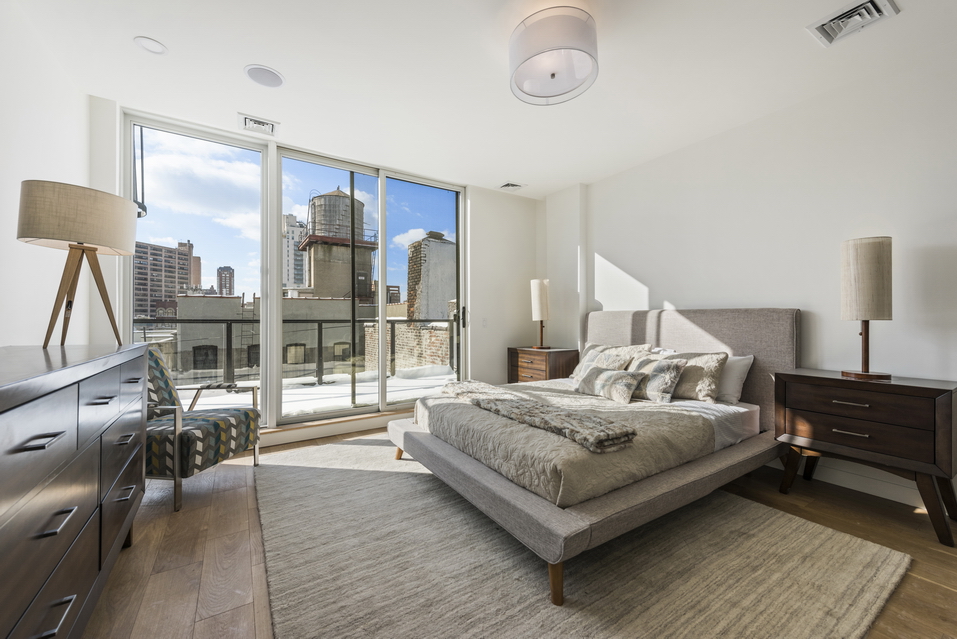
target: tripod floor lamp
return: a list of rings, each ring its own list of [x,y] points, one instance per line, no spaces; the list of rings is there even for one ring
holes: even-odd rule
[[[61,310],[65,307],[60,345],[65,343],[74,303],[74,299],[84,258],[88,263],[118,344],[122,343],[97,255],[129,255],[134,252],[137,207],[132,201],[107,193],[84,187],[61,183],[35,180],[22,181],[19,214],[18,237],[20,241],[69,251],[42,348],[47,348]]]

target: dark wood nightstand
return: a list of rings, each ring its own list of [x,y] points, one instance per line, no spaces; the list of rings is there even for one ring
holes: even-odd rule
[[[956,382],[895,377],[889,382],[860,381],[843,378],[840,372],[808,369],[799,369],[775,375],[775,412],[776,438],[791,445],[780,490],[787,494],[797,473],[801,457],[807,457],[804,479],[812,479],[819,456],[833,457],[868,465],[915,481],[940,542],[948,546],[955,546],[947,515],[957,521],[957,499],[951,479],[956,475],[957,430],[954,426]]]
[[[529,347],[509,347],[508,352],[508,383],[535,381],[569,377],[579,361],[579,351],[575,349],[536,349]]]

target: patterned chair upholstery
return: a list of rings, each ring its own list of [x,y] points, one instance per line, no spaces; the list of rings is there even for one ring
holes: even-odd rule
[[[193,387],[182,387],[197,390],[197,395],[205,388],[224,388],[230,390],[252,390],[254,408],[231,408],[184,411],[172,378],[158,349],[154,346],[148,350],[148,386],[146,476],[153,478],[174,479],[174,509],[178,511],[181,505],[181,482],[183,478],[192,476],[252,447],[254,451],[254,464],[258,465],[260,411],[256,408],[256,388],[239,389],[236,384],[209,384]]]

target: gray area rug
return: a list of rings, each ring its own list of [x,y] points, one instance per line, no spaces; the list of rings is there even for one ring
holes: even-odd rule
[[[320,637],[460,638],[679,637],[787,638],[862,637],[911,563],[909,556],[720,491],[565,563],[565,607],[549,603],[546,564],[413,460],[393,460],[394,447],[384,435],[263,455],[256,478],[274,630],[277,639]]]

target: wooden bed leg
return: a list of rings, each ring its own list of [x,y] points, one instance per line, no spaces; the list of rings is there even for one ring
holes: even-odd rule
[[[401,459],[403,454],[403,450],[402,449],[397,447],[396,450],[395,456],[395,460],[399,460]]]
[[[562,606],[564,602],[563,593],[563,561],[555,564],[549,563],[548,567],[551,601],[555,606]]]

